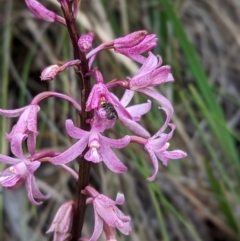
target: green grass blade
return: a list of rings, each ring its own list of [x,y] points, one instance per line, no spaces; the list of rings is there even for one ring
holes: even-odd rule
[[[201,93],[201,95],[205,103],[208,108],[209,112],[211,112],[214,118],[221,120],[221,122],[226,122],[221,108],[217,101],[207,77],[203,67],[195,50],[193,46],[188,39],[188,38],[182,24],[174,10],[172,5],[169,0],[159,0],[159,3],[164,7],[164,11],[167,15],[173,26],[174,32],[177,38],[182,49],[190,70],[192,74]],[[240,160],[235,146],[233,140],[230,135],[229,132],[216,126],[220,131],[215,132],[216,138],[221,144],[222,149],[228,158],[234,160],[236,164]]]
[[[235,232],[239,232],[239,225],[234,214],[230,204],[227,198],[226,192],[224,189],[222,182],[214,176],[214,174],[208,162],[206,161],[204,162],[205,166],[206,172],[212,188],[214,194],[218,203],[220,209],[225,217],[226,221],[226,222]]]

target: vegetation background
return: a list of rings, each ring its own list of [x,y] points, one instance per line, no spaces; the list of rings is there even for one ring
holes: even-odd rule
[[[82,6],[78,16],[78,26],[81,33],[91,30],[95,32],[94,45],[137,30],[146,29],[150,33],[156,33],[160,42],[154,53],[162,55],[165,64],[171,64],[176,82],[163,85],[159,91],[170,99],[175,109],[175,113],[172,120],[177,127],[170,148],[185,150],[188,154],[187,158],[169,163],[168,167],[161,167],[156,181],[150,183],[145,180],[153,171],[148,155],[140,146],[131,145],[118,153],[130,170],[122,175],[114,175],[102,165],[93,166],[91,181],[100,191],[114,199],[118,190],[125,194],[126,202],[123,208],[124,213],[131,215],[133,229],[129,236],[119,235],[119,241],[240,241],[240,164],[239,155],[240,101],[239,97],[240,87],[239,79],[240,73],[240,0],[130,0],[82,0]],[[27,105],[37,93],[47,90],[52,90],[67,93],[79,100],[78,83],[73,71],[64,72],[51,83],[41,82],[39,78],[41,71],[48,65],[67,60],[72,58],[72,51],[66,30],[58,24],[46,23],[35,18],[28,10],[24,1],[0,0],[0,108],[14,109]],[[75,185],[69,174],[57,167],[46,164],[37,172],[38,184],[44,193],[51,193],[52,198],[39,207],[32,207],[27,199],[25,187],[12,191],[0,189],[0,240],[9,241],[44,241],[52,239],[51,234],[45,234],[58,207],[65,201],[74,197]],[[42,104],[39,119],[39,127],[38,148],[53,148],[57,150],[65,150],[73,141],[66,136],[64,125],[65,119],[70,118],[76,119],[76,112],[66,103],[56,99],[49,99]],[[134,75],[138,66],[113,52],[102,52],[97,59],[97,65],[107,80]],[[143,118],[142,124],[153,133],[158,129],[163,121],[163,117],[154,102],[152,111]],[[0,153],[10,155],[9,146],[5,139],[5,133],[8,133],[17,119],[7,119],[0,116]],[[85,237],[90,237],[94,222],[91,208],[88,208],[83,233]],[[60,14],[59,3],[55,0],[42,0],[41,3]],[[125,131],[119,122],[117,128],[108,133],[113,137],[121,137]],[[146,101],[140,94],[134,99],[135,103]],[[0,170],[4,169],[6,165],[0,164]],[[72,163],[73,167],[77,169],[77,165]]]

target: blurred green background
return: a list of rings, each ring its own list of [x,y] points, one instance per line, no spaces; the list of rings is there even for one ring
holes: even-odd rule
[[[171,101],[175,110],[172,122],[177,126],[170,148],[185,150],[188,154],[188,158],[170,162],[168,167],[161,166],[156,180],[151,183],[145,180],[154,172],[149,157],[140,145],[132,144],[118,154],[128,167],[128,171],[121,175],[114,175],[102,165],[93,166],[91,176],[91,184],[113,199],[118,191],[124,192],[126,200],[122,210],[132,217],[132,231],[129,236],[119,235],[118,241],[235,241],[240,241],[240,165],[239,154],[240,102],[239,98],[240,88],[239,80],[240,68],[240,0],[235,0],[171,0],[82,0],[82,5],[77,20],[80,32],[95,31],[94,47],[104,41],[128,34],[133,31],[145,29],[150,33],[156,33],[159,41],[153,53],[162,55],[164,64],[170,64],[176,81],[160,87],[159,91]],[[80,100],[78,82],[73,71],[69,70],[63,73],[50,83],[41,82],[39,78],[41,72],[46,66],[74,58],[66,30],[58,24],[51,24],[36,19],[28,10],[24,1],[2,0],[0,4],[0,64],[0,108],[14,109],[27,105],[36,94],[46,90],[62,92]],[[0,189],[0,240],[42,240],[51,240],[51,235],[45,233],[58,207],[65,201],[74,197],[75,183],[63,169],[46,164],[37,172],[38,184],[44,193],[51,193],[52,198],[41,206],[36,208],[29,205],[24,188],[13,191]],[[66,118],[78,119],[75,112],[67,103],[54,99],[50,99],[41,104],[38,124],[39,128],[38,148],[53,148],[60,151],[65,150],[73,140],[67,137],[64,126]],[[103,74],[106,81],[133,75],[139,66],[124,57],[110,51],[101,53],[97,59],[96,65]],[[142,124],[153,134],[158,130],[163,122],[164,115],[157,109],[157,104],[153,103],[152,111],[142,119]],[[12,126],[17,120],[0,117],[0,153],[10,155],[9,146],[5,139],[5,133],[9,133]],[[92,209],[88,208],[83,233],[85,237],[90,237],[93,227]],[[119,122],[115,128],[108,132],[109,136],[119,138],[125,134],[124,128]],[[55,0],[45,0],[40,3],[61,14],[59,3]],[[139,94],[135,96],[134,103],[145,102],[147,98]],[[116,94],[121,96],[122,90],[116,90]],[[72,167],[77,169],[77,165],[72,162]],[[5,165],[1,164],[0,170],[5,169]]]

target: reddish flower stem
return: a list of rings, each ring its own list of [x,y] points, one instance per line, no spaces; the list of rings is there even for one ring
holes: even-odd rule
[[[82,60],[80,64],[76,65],[76,73],[78,76],[80,81],[81,97],[81,105],[82,111],[80,117],[80,128],[84,130],[90,130],[90,125],[85,122],[92,117],[92,113],[87,112],[85,111],[86,107],[86,102],[88,97],[91,90],[90,76],[85,75],[89,72],[88,66],[88,62],[85,54],[79,50],[78,43],[79,36],[77,30],[75,19],[72,12],[72,8],[68,0],[60,0],[61,6],[66,22],[66,24],[72,44],[74,52],[74,58]],[[79,166],[79,173],[78,171],[79,178],[77,182],[77,192],[75,204],[75,208],[73,220],[72,231],[72,236],[71,241],[77,241],[80,236],[81,236],[81,232],[83,224],[86,205],[86,196],[81,193],[81,189],[82,190],[89,184],[90,168],[91,167],[90,162],[86,161],[83,156],[85,152],[78,158]]]

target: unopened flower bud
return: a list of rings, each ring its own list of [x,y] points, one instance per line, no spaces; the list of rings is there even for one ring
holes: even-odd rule
[[[77,59],[78,60],[72,60],[67,62],[60,66],[56,65],[51,65],[45,68],[42,72],[40,78],[41,80],[45,80],[49,81],[53,80],[56,76],[58,74],[66,69],[66,68],[79,64],[81,61]]]
[[[80,50],[81,51],[85,53],[89,51],[92,47],[93,37],[94,39],[94,33],[92,32],[88,32],[90,33],[84,34],[80,37],[78,41],[78,45]]]
[[[66,25],[64,18],[63,18],[60,16],[49,10],[44,6],[42,4],[35,0],[25,0],[27,6],[32,13],[38,18],[45,21],[50,22],[54,22],[56,21],[64,25]]]
[[[47,67],[42,71],[40,78],[42,79],[40,80],[46,80],[50,81],[54,79],[59,72],[59,66],[57,65],[51,65]]]
[[[26,4],[31,12],[38,18],[44,20],[44,21],[53,22],[55,21],[56,14],[53,12],[44,7],[42,4],[35,0],[25,0]]]
[[[137,31],[127,35],[123,37],[118,38],[114,40],[114,47],[115,49],[120,48],[129,48],[134,46],[138,44],[143,41],[143,40],[147,35],[147,31],[143,30],[141,31]]]

